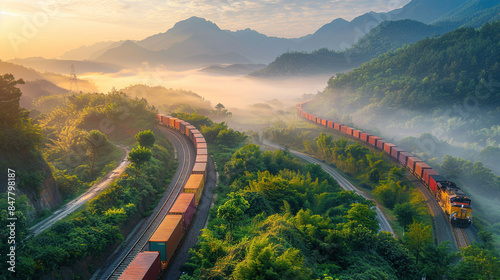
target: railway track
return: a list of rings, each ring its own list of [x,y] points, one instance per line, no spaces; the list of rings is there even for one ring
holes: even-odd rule
[[[469,240],[467,235],[463,228],[456,227],[452,226],[455,237],[456,239],[458,249],[467,247],[469,244]]]
[[[123,253],[119,255],[116,259],[102,274],[97,276],[96,279],[118,279],[139,252],[143,251],[147,245],[148,241],[174,203],[178,195],[187,181],[191,173],[192,168],[194,164],[194,152],[192,147],[184,136],[177,132],[160,126],[159,129],[173,144],[176,149],[178,157],[179,165],[170,186],[173,186],[168,196],[158,210],[155,209],[156,215],[149,217],[144,226],[144,230],[139,229],[140,233],[138,237],[123,249]]]

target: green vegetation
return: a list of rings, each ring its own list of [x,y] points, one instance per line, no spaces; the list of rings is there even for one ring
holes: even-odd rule
[[[434,247],[425,244],[432,240],[425,234],[421,236],[417,230],[412,234],[421,239],[417,242],[412,239],[401,242],[385,232],[377,233],[379,227],[375,212],[371,208],[373,203],[354,193],[341,190],[337,183],[316,165],[303,166],[286,151],[262,152],[257,145],[250,144],[237,151],[225,165],[225,179],[219,186],[219,195],[216,204],[210,211],[210,223],[200,237],[200,242],[191,252],[191,259],[183,268],[190,273],[180,279],[188,279],[420,279],[420,270],[435,264],[430,261],[439,253],[444,253],[444,273],[451,273],[452,264],[445,261],[456,259],[447,246]],[[414,243],[417,249],[410,251],[404,247]],[[416,255],[422,258],[417,267]],[[431,250],[422,250],[423,246],[429,246]]]
[[[64,266],[70,267],[87,258],[96,259],[100,256],[112,245],[124,240],[122,233],[130,231],[133,227],[131,223],[150,213],[161,197],[169,180],[173,174],[175,165],[169,149],[171,149],[165,139],[161,138],[149,151],[153,155],[147,160],[143,160],[142,171],[138,176],[133,167],[129,167],[121,177],[89,203],[83,210],[57,223],[51,228],[19,245],[18,250],[15,278],[7,279],[33,279],[49,273],[57,278],[61,276],[59,269]]]

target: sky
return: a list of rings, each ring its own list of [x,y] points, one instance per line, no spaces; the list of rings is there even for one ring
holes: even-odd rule
[[[130,40],[140,40],[157,33],[165,32],[177,22],[193,16],[202,17],[215,23],[222,29],[235,30],[250,28],[269,36],[292,38],[300,37],[314,32],[323,25],[339,17],[350,20],[369,11],[386,12],[403,6],[411,0],[242,0],[197,0],[191,1],[179,0],[69,0],[0,0],[0,60],[38,56],[49,58],[58,57],[68,50],[102,41]]]

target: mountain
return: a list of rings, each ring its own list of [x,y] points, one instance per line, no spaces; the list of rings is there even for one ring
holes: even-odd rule
[[[140,65],[144,62],[166,63],[166,59],[164,53],[160,51],[154,51],[146,49],[140,46],[133,41],[127,40],[117,47],[109,49],[103,53],[103,54],[96,58],[96,61],[101,62],[116,64],[128,67],[135,67]]]
[[[328,74],[332,75],[339,72],[343,72],[354,68],[386,52],[395,50],[406,44],[412,44],[423,38],[430,37],[443,32],[443,28],[425,24],[414,20],[402,20],[398,21],[387,21],[382,23],[370,31],[367,35],[362,38],[351,48],[342,52],[337,52],[324,49],[317,50],[310,53],[298,52],[287,53],[280,56],[266,67],[251,74],[251,76],[260,77],[278,77],[307,75]]]
[[[96,58],[109,48],[118,46],[119,44],[123,43],[122,41],[118,42],[110,41],[104,42],[98,42],[92,45],[88,46],[82,46],[75,49],[69,50],[59,57],[59,59],[66,60],[91,60]]]
[[[464,3],[471,0],[443,0],[439,1],[431,0],[413,0],[401,8],[385,13],[378,13],[372,12],[361,15],[348,22],[342,19],[337,19],[325,25],[313,34],[301,39],[297,50],[304,51],[311,51],[326,47],[332,50],[339,51],[347,49],[353,45],[371,30],[384,21],[391,21],[405,19],[410,19],[420,21],[424,23],[429,23],[435,20]]]
[[[45,71],[65,74],[69,74],[71,70],[71,66],[73,65],[75,70],[78,73],[114,73],[124,68],[115,64],[105,63],[101,63],[93,61],[67,60],[51,59],[47,59],[40,57],[32,57],[34,58],[14,59],[8,61],[10,62],[28,67],[30,67],[39,71]]]
[[[436,38],[428,38],[394,52],[383,54],[349,73],[339,75],[329,80],[327,89],[314,100],[315,111],[327,114],[341,116],[345,114],[355,115],[357,119],[375,126],[385,116],[384,123],[391,124],[406,114],[411,116],[411,112],[417,112],[427,117],[414,119],[406,127],[415,128],[418,123],[427,127],[430,132],[436,121],[425,121],[430,117],[456,118],[456,123],[447,125],[445,130],[451,130],[446,136],[452,138],[458,135],[462,138],[475,139],[484,135],[488,135],[490,127],[496,131],[500,117],[500,92],[496,81],[500,81],[500,48],[495,47],[500,40],[500,22],[486,24],[479,29],[461,28]],[[497,136],[492,136],[491,141],[500,140]],[[477,132],[483,128],[487,129],[483,132]],[[469,135],[464,131],[472,131]]]
[[[500,0],[470,0],[438,18],[434,23],[437,25],[459,27],[479,27],[486,23],[500,20]]]

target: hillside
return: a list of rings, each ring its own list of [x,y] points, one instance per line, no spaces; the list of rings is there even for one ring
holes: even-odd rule
[[[488,22],[492,22],[500,20],[500,0],[470,0],[447,13],[435,20],[436,25],[460,27],[479,27]]]
[[[323,49],[309,53],[299,52],[294,52],[283,54],[265,68],[251,74],[251,76],[260,77],[274,77],[323,74],[328,73],[332,75],[339,72],[343,72],[354,68],[369,60],[378,56],[386,52],[395,50],[401,47],[405,44],[410,44],[424,38],[433,36],[443,31],[445,29],[411,20],[401,20],[399,21],[386,21],[370,31],[367,35],[362,38],[351,48],[342,52],[337,52],[329,50]]]
[[[440,138],[452,139],[459,143],[476,143],[479,147],[500,142],[500,136],[496,133],[500,114],[500,93],[497,86],[500,78],[500,49],[496,47],[500,38],[500,21],[493,24],[487,24],[480,29],[462,28],[437,38],[428,38],[392,53],[387,53],[361,66],[350,73],[339,75],[329,81],[327,89],[314,99],[312,111],[321,112],[326,116],[338,119],[352,119],[357,125],[382,128],[389,130],[390,135],[395,136],[391,128],[398,127],[403,134],[412,135],[424,131],[440,130]]]

